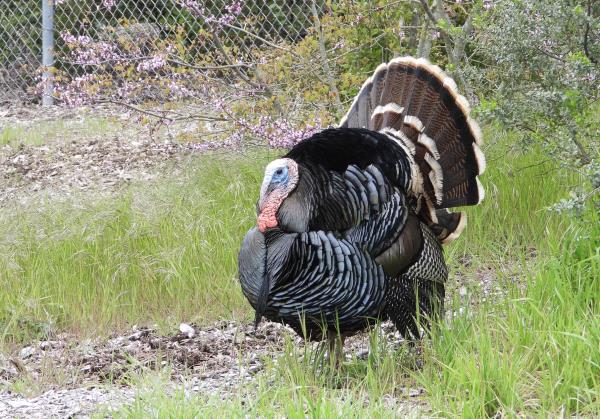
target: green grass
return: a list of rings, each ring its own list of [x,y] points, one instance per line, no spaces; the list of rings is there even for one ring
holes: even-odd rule
[[[565,236],[554,256],[540,261],[531,272],[523,274],[525,291],[513,286],[505,286],[508,292],[507,298],[489,300],[468,316],[460,316],[434,336],[425,367],[418,375],[420,382],[431,396],[432,405],[441,412],[449,412],[473,417],[492,416],[499,412],[505,415],[514,416],[524,413],[540,416],[582,414],[594,416],[600,412],[600,228],[598,217],[591,214],[581,222],[586,227],[572,227]]]
[[[100,133],[104,135],[111,134],[117,134],[122,129],[122,125],[111,118],[92,117],[73,119],[43,120],[36,121],[27,126],[16,124],[6,126],[0,129],[0,146],[6,145],[17,146],[22,144],[39,146],[50,142],[59,141],[67,141],[85,139]]]
[[[513,416],[597,415],[600,411],[600,242],[600,225],[597,213],[590,209],[578,218],[547,211],[548,207],[567,195],[581,180],[576,174],[558,170],[536,149],[507,148],[516,141],[506,134],[491,135],[487,145],[488,169],[482,179],[488,196],[480,207],[467,209],[470,223],[461,238],[446,249],[451,270],[450,293],[456,297],[448,310],[456,311],[469,300],[473,303],[425,341],[420,355],[406,348],[393,349],[374,332],[369,360],[353,360],[338,370],[321,367],[317,350],[301,350],[289,344],[280,360],[272,361],[251,386],[240,384],[230,399],[186,395],[180,390],[164,394],[164,378],[151,373],[132,384],[140,390],[137,401],[117,414],[126,417],[264,416],[269,417],[387,417],[403,414],[388,404],[391,395],[409,406],[424,402],[434,415],[475,417],[500,415]],[[0,297],[0,337],[3,343],[26,341],[51,330],[68,330],[84,335],[111,332],[135,323],[157,323],[171,326],[180,321],[211,322],[220,318],[248,321],[252,315],[236,280],[236,257],[243,234],[255,222],[253,212],[264,165],[275,155],[265,151],[246,155],[194,157],[183,177],[166,176],[150,184],[135,184],[108,198],[82,194],[60,203],[52,201],[0,209],[0,278],[4,287]],[[479,284],[482,274],[492,281],[492,294],[485,297]],[[408,397],[402,389],[419,386],[426,391],[418,397]],[[470,290],[465,298],[453,292],[458,280]]]
[[[264,163],[269,159],[267,153],[244,157],[205,157],[193,160],[183,179],[168,177],[149,185],[140,184],[124,190],[115,197],[99,197],[82,194],[61,202],[41,200],[25,208],[16,207],[0,209],[0,274],[5,292],[0,294],[0,338],[5,341],[27,339],[32,332],[42,332],[49,328],[93,334],[104,333],[131,323],[193,321],[204,323],[220,318],[234,318],[248,310],[236,280],[238,251],[243,235],[254,222],[253,210]]]

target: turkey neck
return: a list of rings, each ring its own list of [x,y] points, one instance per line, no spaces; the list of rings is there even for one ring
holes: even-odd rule
[[[339,173],[331,172],[319,166],[310,164],[299,164],[299,180],[295,189],[282,203],[277,214],[280,228],[288,232],[306,232],[310,230],[342,230],[348,227],[343,209],[339,204],[346,198],[344,194],[345,188],[343,178]]]
[[[319,193],[318,182],[309,169],[303,165],[299,165],[299,179],[296,188],[286,198],[282,203],[277,213],[277,217],[280,228],[288,232],[303,232],[308,231],[310,221],[314,216],[315,209],[316,205],[315,200]]]

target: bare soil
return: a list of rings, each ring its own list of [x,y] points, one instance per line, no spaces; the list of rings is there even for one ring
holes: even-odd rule
[[[194,151],[194,144],[171,141],[172,135],[153,135],[149,127],[136,122],[136,116],[115,107],[94,109],[28,108],[15,108],[0,110],[0,133],[5,129],[18,129],[15,140],[3,145],[0,141],[0,207],[13,201],[24,202],[33,195],[43,193],[51,197],[67,195],[76,190],[94,189],[100,191],[110,190],[134,180],[149,180],[157,176],[167,164],[173,168],[180,159]],[[31,144],[26,138],[28,132],[37,130],[59,120],[60,127],[50,126],[48,138],[41,138],[41,144]],[[87,121],[102,121],[107,132],[96,132],[94,124]]]
[[[278,323],[264,322],[255,330],[252,325],[229,322],[220,322],[212,326],[203,328],[182,324],[181,331],[168,335],[160,335],[155,328],[135,327],[127,335],[114,335],[104,339],[79,340],[74,336],[63,334],[51,340],[44,340],[16,349],[9,355],[0,355],[0,417],[87,417],[98,410],[109,411],[132,402],[135,396],[130,378],[148,371],[169,371],[172,386],[183,387],[188,394],[217,395],[226,398],[241,384],[251,382],[257,373],[263,369],[266,361],[275,359],[282,354],[286,338],[298,348],[306,344],[290,329]],[[360,334],[348,339],[344,348],[346,357],[365,357],[368,353],[368,334]],[[393,345],[405,344],[389,323],[381,327]],[[405,389],[408,397],[419,397],[421,389]],[[22,391],[10,390],[20,383]]]

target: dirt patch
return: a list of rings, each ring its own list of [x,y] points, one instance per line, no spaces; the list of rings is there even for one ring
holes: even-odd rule
[[[265,360],[280,357],[286,339],[290,339],[297,348],[306,344],[290,329],[278,323],[263,322],[256,331],[252,325],[229,322],[220,322],[210,327],[202,328],[191,326],[171,335],[161,335],[154,328],[134,327],[128,335],[114,335],[109,338],[78,341],[74,336],[61,335],[51,340],[44,340],[18,349],[10,356],[0,355],[0,384],[7,389],[19,382],[39,383],[38,394],[29,398],[9,390],[0,390],[0,417],[13,417],[86,416],[99,408],[116,408],[133,400],[134,392],[129,386],[128,376],[149,371],[169,371],[172,386],[181,386],[192,394],[229,396],[242,383],[254,380],[255,375],[264,368]],[[368,353],[368,335],[363,333],[348,339],[344,348],[346,357],[365,357]],[[381,327],[392,345],[405,344],[390,323],[386,323]],[[420,390],[414,388],[411,394],[420,395]]]
[[[262,368],[261,357],[277,355],[286,335],[298,342],[303,342],[286,327],[276,323],[264,323],[255,331],[252,326],[223,321],[211,327],[203,328],[189,326],[191,331],[181,332],[168,336],[161,335],[154,328],[136,327],[127,335],[115,335],[107,339],[77,340],[74,336],[60,335],[52,340],[44,340],[22,348],[0,364],[0,376],[6,382],[13,382],[20,377],[30,378],[34,381],[39,381],[48,375],[48,369],[60,369],[66,378],[61,383],[62,388],[72,388],[86,384],[109,383],[118,382],[128,374],[151,370],[158,370],[169,365],[174,381],[192,373],[205,380],[204,387],[211,389],[210,381],[215,380],[221,385],[229,377],[238,379],[245,376],[250,376]]]
[[[117,137],[92,139],[85,142],[77,141],[39,146],[21,146],[17,148],[6,146],[0,150],[0,205],[13,200],[25,200],[34,192],[44,191],[51,195],[64,195],[75,189],[85,189],[92,188],[102,190],[110,189],[133,180],[148,180],[158,175],[163,164],[178,158],[190,151],[186,146],[167,141],[159,144],[151,141],[137,140],[124,141]]]
[[[263,368],[264,357],[274,358],[279,355],[286,335],[298,342],[303,342],[287,328],[279,324],[266,322],[255,331],[252,326],[226,322],[222,322],[206,328],[190,327],[181,332],[168,336],[161,335],[154,328],[136,327],[128,335],[114,335],[109,338],[77,341],[74,336],[62,335],[21,348],[11,356],[0,357],[0,379],[7,388],[20,380],[32,383],[45,383],[39,390],[41,394],[30,398],[8,391],[0,391],[0,416],[46,417],[50,415],[63,416],[88,414],[101,405],[117,406],[132,401],[134,391],[128,387],[128,377],[137,373],[166,370],[170,372],[173,385],[184,385],[186,390],[207,395],[229,393],[242,382],[252,380],[255,374]]]
[[[12,201],[25,201],[31,196],[40,192],[53,196],[63,196],[74,190],[91,189],[102,191],[110,190],[134,180],[149,180],[163,173],[167,164],[171,170],[177,170],[177,164],[181,157],[204,150],[199,135],[198,122],[182,122],[175,125],[158,129],[150,124],[143,124],[139,121],[140,115],[114,106],[99,106],[92,108],[69,109],[57,107],[50,108],[14,107],[0,111],[0,207]],[[184,134],[188,141],[174,141]]]

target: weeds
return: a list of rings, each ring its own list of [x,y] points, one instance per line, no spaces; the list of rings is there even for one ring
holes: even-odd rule
[[[596,415],[600,409],[600,300],[599,216],[591,211],[577,221],[546,210],[579,182],[577,175],[556,171],[538,150],[506,151],[501,144],[514,143],[500,133],[486,148],[490,167],[482,179],[488,195],[481,207],[468,209],[469,225],[462,237],[446,249],[451,269],[450,294],[454,296],[447,319],[418,350],[393,346],[373,331],[367,359],[354,357],[338,369],[331,369],[322,361],[323,351],[309,346],[299,349],[289,341],[281,358],[264,362],[268,365],[250,386],[241,383],[227,397],[191,396],[175,386],[172,392],[164,392],[164,378],[141,378],[133,384],[139,389],[136,401],[117,413],[125,417],[198,416],[381,417],[428,412],[443,416],[501,416]],[[60,204],[0,209],[0,275],[4,289],[0,296],[0,331],[3,343],[22,342],[59,329],[86,335],[112,331],[133,323],[153,322],[169,326],[183,319],[202,324],[226,317],[248,322],[252,316],[236,281],[236,258],[242,236],[254,222],[253,209],[263,165],[275,155],[265,151],[247,156],[206,156],[193,158],[183,179],[165,176],[151,184],[136,184],[110,197],[98,198],[83,194]],[[488,272],[493,286],[489,294],[464,298],[452,289],[457,287],[452,278],[464,278],[471,294],[477,294],[482,272]]]

